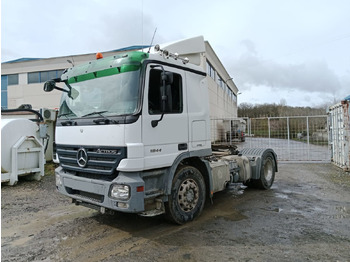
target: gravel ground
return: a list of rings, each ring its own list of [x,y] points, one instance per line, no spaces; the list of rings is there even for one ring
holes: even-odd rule
[[[17,185],[12,187],[3,185],[1,191],[1,261],[191,261],[350,261],[350,174],[345,172],[330,164],[289,164],[281,163],[279,167],[274,186],[270,190],[264,191],[249,189],[242,189],[239,185],[234,185],[224,192],[214,195],[213,204],[208,201],[202,214],[197,220],[182,226],[170,224],[162,216],[147,218],[129,214],[103,215],[93,210],[71,204],[70,200],[55,191],[54,165],[46,165],[46,176],[39,182],[21,180]]]

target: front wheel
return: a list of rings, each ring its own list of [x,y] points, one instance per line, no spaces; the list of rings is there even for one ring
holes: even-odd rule
[[[199,170],[191,166],[184,166],[178,169],[173,180],[172,185],[171,193],[169,197],[169,200],[166,204],[165,202],[166,214],[169,220],[178,224],[183,224],[190,221],[199,216],[203,209],[205,201],[205,184],[202,175]]]

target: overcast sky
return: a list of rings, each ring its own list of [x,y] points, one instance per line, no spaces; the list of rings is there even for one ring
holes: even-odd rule
[[[201,35],[209,41],[239,89],[238,102],[261,103],[285,103],[292,106],[317,106],[321,104],[337,102],[350,94],[350,1],[346,0],[220,0],[215,1],[199,0],[176,1],[136,0],[121,1],[117,0],[62,0],[58,1],[38,0],[1,0],[1,62],[27,57],[42,58],[90,53],[112,50],[133,45],[150,44],[154,30],[158,28],[154,43],[163,43]]]

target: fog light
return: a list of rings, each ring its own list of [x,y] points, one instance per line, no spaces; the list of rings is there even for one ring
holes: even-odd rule
[[[57,186],[62,186],[62,183],[60,175],[56,174],[55,173],[56,185]]]
[[[130,187],[126,185],[113,184],[111,188],[110,195],[112,198],[125,200],[129,199],[130,195]]]
[[[127,203],[117,202],[117,207],[122,208],[128,208],[129,206]]]

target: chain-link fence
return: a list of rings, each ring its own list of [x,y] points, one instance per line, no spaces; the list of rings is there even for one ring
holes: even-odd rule
[[[284,117],[251,118],[235,119],[215,119],[211,121],[212,141],[217,144],[234,144],[238,146],[238,149],[249,148],[273,148],[277,154],[280,161],[330,161],[330,153],[328,145],[327,118],[326,114],[321,116],[306,116]]]

